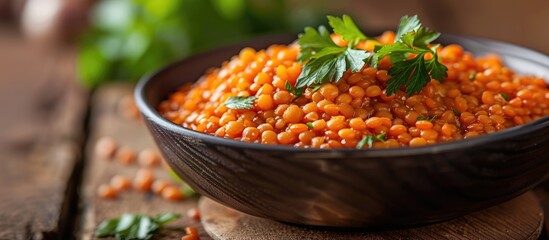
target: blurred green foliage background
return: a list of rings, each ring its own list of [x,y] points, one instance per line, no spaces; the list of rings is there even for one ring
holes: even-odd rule
[[[91,13],[90,28],[83,36],[79,44],[78,68],[79,78],[86,86],[93,87],[107,81],[135,81],[145,74],[179,58],[215,47],[228,44],[258,35],[274,33],[299,33],[304,26],[321,24],[325,18],[319,5],[297,8],[286,0],[102,0],[97,3]]]

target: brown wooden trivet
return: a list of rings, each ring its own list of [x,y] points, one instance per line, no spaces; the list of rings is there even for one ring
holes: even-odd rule
[[[448,221],[420,227],[379,232],[357,231],[347,231],[327,230],[290,225],[266,219],[255,217],[224,206],[205,197],[201,198],[199,205],[202,217],[202,223],[207,233],[214,239],[224,240],[231,239],[252,239],[256,240],[279,239],[314,239],[318,240],[349,239],[450,239],[538,239],[543,225],[543,212],[534,194],[529,192],[513,200],[491,208]]]

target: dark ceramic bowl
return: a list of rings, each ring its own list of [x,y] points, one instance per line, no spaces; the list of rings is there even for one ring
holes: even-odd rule
[[[163,155],[175,172],[198,192],[222,204],[252,215],[297,224],[339,227],[391,227],[422,224],[449,219],[498,204],[511,199],[529,190],[549,176],[549,121],[548,117],[514,128],[471,139],[420,147],[359,150],[355,149],[327,150],[256,144],[221,138],[193,131],[174,124],[161,117],[155,107],[180,85],[197,80],[208,68],[218,66],[247,46],[259,49],[274,43],[287,44],[295,37],[278,36],[264,38],[194,56],[180,61],[142,79],[134,92],[137,104],[151,133]],[[439,41],[444,44],[457,43],[477,55],[494,52],[500,54],[507,65],[516,72],[539,75],[549,80],[549,57],[524,48],[490,40],[444,35]]]

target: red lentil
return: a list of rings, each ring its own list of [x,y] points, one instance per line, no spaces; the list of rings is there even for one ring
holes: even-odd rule
[[[161,194],[162,197],[167,200],[174,201],[182,200],[184,197],[183,193],[178,187],[169,185],[162,189]]]
[[[154,176],[153,172],[149,169],[140,169],[136,174],[135,178],[134,179],[134,187],[139,190],[142,191],[149,191],[154,180]]]
[[[136,152],[132,148],[126,147],[122,147],[117,151],[116,156],[117,160],[121,163],[125,165],[126,165],[130,164],[134,162],[136,158]]]
[[[109,159],[113,157],[118,147],[118,145],[114,139],[110,137],[102,137],[96,142],[95,149],[96,154],[101,157],[107,159]]]
[[[152,183],[151,188],[152,192],[158,195],[159,194],[161,194],[162,190],[168,186],[170,186],[171,185],[169,181],[158,179],[160,180],[156,180]]]
[[[107,199],[112,199],[117,197],[118,193],[115,188],[112,187],[112,186],[105,184],[103,184],[99,186],[97,191],[99,196],[102,198]]]
[[[139,153],[138,157],[138,161],[141,166],[146,167],[150,167],[155,166],[159,164],[161,160],[160,161],[160,156],[156,150],[152,149],[144,149]]]
[[[110,186],[119,191],[129,189],[131,185],[131,181],[128,177],[117,175],[113,177],[110,182]]]
[[[191,219],[196,221],[200,220],[200,211],[196,208],[192,208],[188,210],[186,214],[187,214],[187,217]]]

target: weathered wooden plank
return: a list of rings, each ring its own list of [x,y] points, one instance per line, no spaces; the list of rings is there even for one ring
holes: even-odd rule
[[[77,85],[74,70],[74,53],[42,52],[28,47],[14,30],[0,28],[0,108],[2,112],[0,119],[0,199],[0,239],[25,239],[62,238],[71,227],[65,221],[71,218],[68,209],[70,205],[66,204],[67,184],[79,158],[81,141],[83,137],[82,129],[87,105],[87,92]]]
[[[155,214],[167,212],[182,213],[183,217],[169,226],[175,227],[160,233],[165,236],[161,239],[178,239],[184,235],[184,227],[189,226],[199,227],[199,223],[188,219],[185,215],[187,210],[196,206],[196,199],[189,199],[178,202],[169,202],[149,193],[144,193],[134,190],[123,192],[114,200],[105,200],[97,196],[97,189],[100,184],[107,183],[115,175],[122,175],[132,178],[140,166],[136,164],[124,166],[116,161],[106,160],[95,154],[94,149],[96,140],[104,136],[109,136],[115,139],[119,145],[132,148],[138,151],[155,146],[143,122],[139,120],[130,119],[119,114],[117,109],[119,100],[125,96],[132,94],[132,87],[124,84],[112,84],[101,88],[95,93],[92,99],[92,108],[90,136],[86,149],[87,167],[84,177],[83,194],[82,203],[83,207],[82,226],[80,234],[82,239],[95,239],[94,232],[97,224],[108,218],[116,217],[124,213],[132,213]],[[170,179],[166,170],[159,167],[154,169],[157,179]],[[201,239],[209,239],[205,233],[201,229]]]

